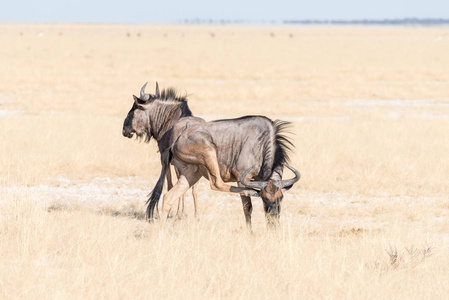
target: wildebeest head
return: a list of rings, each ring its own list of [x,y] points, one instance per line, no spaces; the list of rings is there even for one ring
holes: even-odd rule
[[[245,178],[248,173],[252,168],[247,169],[240,177],[240,182],[246,187],[254,189],[256,192],[253,196],[258,196],[262,198],[267,220],[269,225],[274,225],[278,224],[281,207],[280,205],[282,201],[283,197],[282,189],[289,190],[300,178],[300,173],[295,169],[288,165],[284,165],[288,168],[295,174],[294,178],[286,180],[275,180],[271,179],[267,181],[246,181]]]
[[[132,138],[134,133],[135,133],[137,137],[142,138],[145,134],[145,141],[149,142],[151,135],[151,127],[150,123],[149,112],[150,104],[156,99],[160,98],[160,94],[158,84],[156,81],[156,90],[154,95],[145,93],[145,88],[147,84],[146,82],[141,89],[140,93],[140,97],[133,95],[134,99],[134,103],[125,120],[123,125],[123,129],[122,133],[124,137]]]

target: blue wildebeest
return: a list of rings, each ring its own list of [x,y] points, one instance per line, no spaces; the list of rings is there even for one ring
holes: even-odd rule
[[[162,171],[157,183],[148,200],[147,217],[152,221],[162,190],[164,179],[171,163],[179,172],[178,182],[165,194],[163,205],[163,214],[167,216],[175,200],[181,196],[202,177],[209,179],[212,190],[240,193],[247,225],[251,227],[252,202],[249,194],[262,197],[268,225],[278,224],[281,202],[283,197],[282,190],[291,188],[300,178],[299,172],[292,167],[286,166],[296,175],[292,179],[282,180],[284,164],[288,162],[288,152],[292,144],[284,134],[288,122],[273,121],[263,116],[246,116],[241,118],[206,122],[202,119],[192,115],[185,98],[179,98],[173,89],[167,89],[158,97],[148,96],[137,98],[124,123],[123,134],[129,137],[134,133],[140,136],[154,137],[159,141],[162,135],[170,140],[162,155]],[[225,182],[237,182],[239,187],[231,186]]]
[[[155,100],[169,100],[181,103],[186,101],[185,97],[179,96],[176,93],[173,89],[164,90],[161,95],[159,89],[157,81],[156,86],[155,94],[149,94],[145,93],[145,88],[147,83],[141,88],[140,97],[133,95],[134,103],[124,122],[122,135],[131,139],[136,132],[136,138],[144,139],[144,141],[148,143],[152,136],[157,142],[159,151],[161,155],[161,163],[162,161],[162,155],[169,146],[171,133],[171,129],[170,126],[161,127],[151,126],[151,122],[155,122],[155,118],[154,114],[151,119],[149,113],[144,107],[144,104]],[[178,203],[177,217],[179,218],[181,213],[184,213],[185,194],[182,197]],[[167,168],[166,175],[168,191],[173,187],[173,186],[170,168]],[[197,215],[197,196],[196,187],[192,186],[192,191],[193,197],[195,218]],[[190,109],[186,106],[180,113],[179,117],[192,116]],[[175,170],[179,178],[178,170],[176,168]],[[182,212],[180,212],[180,206],[182,203]]]

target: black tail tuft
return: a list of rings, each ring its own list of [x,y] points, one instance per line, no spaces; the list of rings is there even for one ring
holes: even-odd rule
[[[170,150],[171,149],[168,149],[164,151],[163,156],[163,160],[161,173],[156,185],[150,194],[149,198],[146,203],[147,205],[147,217],[150,222],[153,221],[154,217],[154,209],[158,207],[158,203],[161,195],[166,174],[168,168],[172,158],[172,154]]]
[[[285,134],[292,133],[287,130],[292,126],[292,123],[278,120],[274,120],[275,134],[275,139],[276,147],[273,170],[277,166],[281,165],[285,163],[288,163],[290,159],[288,153],[292,151],[293,144]]]

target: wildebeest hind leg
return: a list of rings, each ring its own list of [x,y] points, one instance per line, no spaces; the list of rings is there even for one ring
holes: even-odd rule
[[[215,149],[209,149],[204,152],[204,160],[205,166],[208,172],[210,184],[212,190],[237,193],[248,191],[253,191],[243,187],[236,187],[225,183],[222,178],[220,174],[219,164],[218,163],[216,154]]]

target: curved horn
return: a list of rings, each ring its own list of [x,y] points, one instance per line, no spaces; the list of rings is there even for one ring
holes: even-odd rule
[[[252,188],[260,190],[264,189],[267,186],[268,182],[266,181],[245,181],[245,178],[249,171],[255,167],[253,166],[252,166],[244,172],[241,176],[239,181],[246,187]]]
[[[156,87],[155,94],[156,98],[160,98],[160,94],[157,80],[156,82]]]
[[[147,94],[145,94],[145,88],[148,82],[146,82],[141,89],[140,94],[140,99],[146,101],[149,99],[149,95]]]
[[[299,180],[301,176],[299,172],[294,168],[286,164],[284,165],[291,170],[295,175],[295,177],[291,179],[285,180],[276,181],[275,184],[277,187],[281,189],[286,187],[290,187]]]

